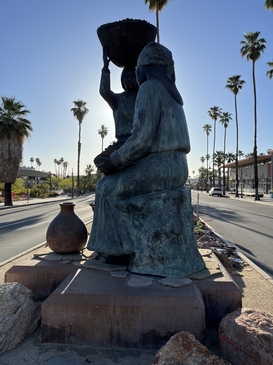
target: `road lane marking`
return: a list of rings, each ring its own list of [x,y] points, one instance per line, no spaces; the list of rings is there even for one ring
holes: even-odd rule
[[[35,223],[37,224],[28,225],[21,227],[15,230],[15,231],[26,230],[24,229],[34,228],[36,227],[44,224],[49,222],[51,221],[43,221],[45,222]]]
[[[19,222],[15,222],[11,223],[1,226],[0,225],[0,229],[1,229],[15,225],[24,224],[26,222],[33,220],[33,218],[30,219],[29,219]],[[47,220],[49,221],[45,221],[41,223],[37,223],[40,224],[47,223],[51,221],[52,220]],[[32,224],[34,225],[31,225],[32,228],[35,224]],[[28,227],[30,227],[29,225]]]

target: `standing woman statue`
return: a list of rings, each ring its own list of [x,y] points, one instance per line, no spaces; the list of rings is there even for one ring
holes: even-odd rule
[[[92,229],[87,248],[98,253],[115,256],[130,255],[129,269],[134,272],[166,276],[185,276],[204,269],[205,265],[198,251],[193,230],[192,208],[190,198],[190,190],[184,186],[188,176],[188,169],[186,155],[190,150],[190,143],[182,98],[175,85],[175,75],[172,54],[166,47],[155,42],[150,42],[140,53],[137,64],[137,79],[140,86],[136,101],[132,134],[122,146],[110,155],[110,159],[103,162],[101,168],[106,176],[99,181],[96,188],[95,209]]]
[[[96,157],[94,161],[98,168],[103,161],[101,158],[109,157],[112,152],[124,144],[132,132],[133,117],[134,113],[135,102],[138,90],[138,85],[136,80],[135,67],[124,67],[124,68],[121,74],[121,82],[124,92],[120,93],[115,93],[111,90],[110,81],[110,75],[109,64],[110,60],[107,56],[107,48],[103,46],[103,59],[104,65],[102,70],[100,86],[100,93],[109,105],[113,111],[115,126],[115,135],[117,142],[112,145],[108,146],[104,152]]]

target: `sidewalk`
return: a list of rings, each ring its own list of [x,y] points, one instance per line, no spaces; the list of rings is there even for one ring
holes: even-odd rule
[[[243,198],[239,197],[236,198],[235,195],[236,194],[229,194],[227,191],[226,195],[227,197],[235,199],[237,199],[249,202],[253,202],[257,204],[261,204],[260,203],[264,204],[264,203],[268,205],[272,205],[273,207],[273,198],[271,198],[270,199],[269,194],[266,194],[262,197],[260,197],[260,201],[255,201],[253,196],[243,196]]]
[[[235,194],[232,194],[228,192],[226,192],[226,195],[221,198],[230,198],[240,200],[247,202],[251,202],[257,204],[263,204],[272,205],[273,207],[273,198],[271,198],[270,199],[269,194],[266,194],[262,197],[260,197],[260,201],[255,201],[255,200],[254,196],[245,196],[244,194],[243,199],[240,195],[240,197],[235,197]],[[200,191],[194,190],[195,193],[205,194],[209,195],[208,194],[206,191]]]
[[[43,204],[55,202],[59,202],[61,203],[65,201],[68,201],[76,203],[79,199],[82,199],[88,197],[92,198],[94,196],[95,198],[95,193],[90,193],[84,195],[76,196],[72,199],[71,195],[65,194],[60,195],[59,197],[41,198],[36,198],[24,199],[16,201],[13,201],[13,205],[11,206],[6,206],[5,207],[3,203],[0,203],[0,210],[3,209],[11,209],[20,206],[27,206],[39,204]]]

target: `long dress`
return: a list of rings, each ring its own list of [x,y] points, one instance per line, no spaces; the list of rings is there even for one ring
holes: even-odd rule
[[[157,203],[157,199],[165,201],[165,194],[184,187],[188,174],[186,155],[190,150],[190,144],[186,120],[183,107],[174,100],[158,79],[152,79],[142,84],[139,90],[136,102],[132,134],[124,145],[119,149],[111,154],[111,162],[121,170],[113,175],[106,176],[99,180],[96,188],[95,209],[93,223],[88,245],[89,250],[116,256],[127,254],[136,254],[138,242],[135,232],[142,229],[145,225],[145,217],[140,214],[149,200],[149,205],[154,206],[156,218],[160,220],[160,207]],[[194,271],[203,270],[203,263],[199,260]],[[136,223],[135,219],[135,213],[139,214]]]

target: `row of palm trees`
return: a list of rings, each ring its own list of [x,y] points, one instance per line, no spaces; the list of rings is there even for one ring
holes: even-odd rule
[[[231,120],[232,120],[231,114],[228,112],[222,112],[221,108],[217,107],[212,107],[208,112],[209,116],[214,120],[214,134],[213,155],[213,160],[215,156],[215,144],[216,126],[216,122],[219,117],[220,124],[221,123],[224,127],[224,140],[223,157],[224,155],[223,164],[223,194],[225,194],[225,170],[226,142],[226,130],[230,121]],[[209,124],[205,124],[203,127],[204,132],[207,134],[207,157],[208,155],[208,137],[213,127]],[[214,160],[213,162],[213,170],[212,175],[213,185],[215,185],[215,177],[214,164]],[[208,158],[207,160],[207,164],[208,164]],[[208,166],[207,165],[207,170],[208,170]]]
[[[60,176],[65,177],[67,173],[67,168],[69,163],[67,161],[66,162],[62,156],[58,161],[58,159],[54,159],[55,168],[55,172],[56,176]]]
[[[37,158],[34,160],[34,159],[32,156],[30,159],[31,164],[31,168],[33,168],[33,165],[34,161],[36,162],[36,170],[40,170],[40,165],[41,167],[42,163],[40,159],[41,158]]]
[[[257,152],[257,100],[256,91],[255,68],[256,61],[260,58],[266,47],[266,40],[260,36],[260,31],[255,32],[244,33],[244,39],[240,43],[242,46],[240,50],[241,56],[252,62],[252,75],[254,99],[254,145],[253,149],[254,165],[254,176],[255,196],[255,200],[260,200],[258,190],[258,175]],[[238,143],[239,139],[238,122],[237,99],[237,95],[245,83],[245,81],[241,79],[241,75],[233,75],[227,79],[226,88],[234,94],[234,104],[236,127],[236,147],[235,162],[236,166],[235,189],[235,196],[239,198],[238,156],[239,154]],[[227,112],[223,112],[221,108],[217,106],[213,106],[208,110],[208,115],[214,122],[213,156],[215,156],[216,126],[216,122],[219,118],[220,123],[222,123],[224,127],[224,150],[223,173],[223,194],[225,194],[225,159],[226,137],[226,129],[228,126],[230,120],[232,120],[231,114]],[[207,156],[208,154],[208,137],[212,129],[211,124],[204,124],[203,129],[207,135]],[[268,64],[271,69],[265,75],[271,79],[273,78],[273,62],[268,62]],[[215,184],[214,163],[213,165],[213,184]]]

